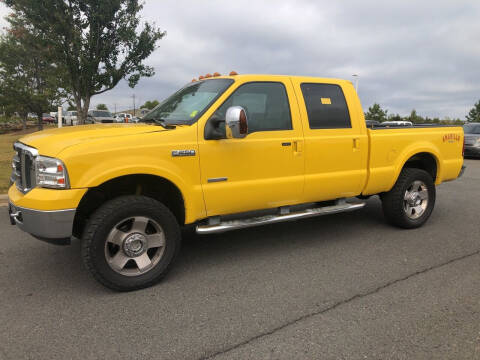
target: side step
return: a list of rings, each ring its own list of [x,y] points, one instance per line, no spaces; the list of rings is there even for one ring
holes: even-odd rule
[[[244,219],[223,221],[213,225],[198,225],[196,228],[196,232],[200,234],[206,234],[219,233],[237,229],[269,224],[286,221],[290,221],[300,219],[318,216],[336,213],[352,211],[363,208],[366,203],[355,203],[353,204],[345,202],[343,199],[338,201],[335,205],[311,208],[296,212],[283,214],[284,211],[277,215],[268,215]],[[285,208],[280,208],[281,210]]]

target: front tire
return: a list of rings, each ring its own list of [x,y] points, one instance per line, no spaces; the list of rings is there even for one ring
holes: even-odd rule
[[[181,235],[179,226],[174,216],[167,207],[155,200],[144,196],[122,196],[105,203],[92,215],[87,224],[82,239],[82,255],[85,266],[95,279],[108,288],[119,291],[129,291],[148,287],[156,283],[166,275],[179,251],[181,243]]]
[[[423,170],[415,168],[404,168],[393,188],[388,192],[381,195],[382,205],[384,214],[389,223],[399,227],[408,229],[420,227],[428,220],[433,210],[436,197],[436,189],[432,178],[430,174]]]

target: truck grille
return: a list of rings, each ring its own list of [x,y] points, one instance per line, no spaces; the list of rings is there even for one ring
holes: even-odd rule
[[[35,158],[38,154],[37,150],[33,148],[18,142],[14,144],[14,149],[16,153],[13,159],[12,164],[13,171],[12,172],[11,181],[15,183],[17,187],[21,192],[25,193],[29,191],[35,187],[35,178],[36,180],[35,171]]]

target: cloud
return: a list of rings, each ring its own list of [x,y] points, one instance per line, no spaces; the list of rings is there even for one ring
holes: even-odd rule
[[[154,22],[168,33],[147,63],[156,68],[156,76],[141,80],[136,89],[131,89],[123,82],[115,89],[92,99],[92,104],[106,103],[112,111],[115,103],[118,110],[132,107],[132,93],[141,101],[163,98],[200,74],[217,71],[225,74],[234,69],[240,73],[266,73],[350,78],[353,73],[359,74],[359,94],[365,108],[376,101],[394,113],[407,114],[414,108],[422,115],[460,117],[480,98],[480,73],[477,69],[480,57],[478,17],[480,13],[480,3],[468,0],[446,1],[437,0],[392,2],[365,0],[360,2],[348,1],[323,2],[302,0],[290,1],[275,1],[267,0],[230,2],[215,0],[206,2],[169,0],[161,1],[147,0],[142,15],[145,21]],[[0,14],[5,14],[5,8],[0,5]]]

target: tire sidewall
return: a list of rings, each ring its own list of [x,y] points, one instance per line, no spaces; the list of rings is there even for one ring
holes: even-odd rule
[[[398,200],[401,204],[401,209],[403,216],[403,220],[408,226],[413,228],[421,226],[430,216],[434,208],[436,197],[436,191],[434,183],[431,177],[428,173],[424,171],[419,169],[414,169],[417,171],[413,171],[406,176],[400,190],[401,199]],[[427,207],[424,212],[419,218],[415,219],[411,219],[406,213],[403,207],[404,195],[407,190],[412,184],[413,182],[418,180],[422,181],[426,185],[428,193],[428,202]]]
[[[96,270],[96,273],[109,283],[113,283],[120,290],[127,290],[145,287],[159,280],[166,272],[176,256],[180,246],[180,232],[175,218],[165,206],[155,200],[138,196],[134,197],[122,198],[112,200],[120,203],[122,199],[125,206],[121,206],[117,208],[109,206],[102,206],[92,217],[93,220],[97,216],[105,218],[100,224],[96,224],[94,230],[86,241],[90,242],[87,250],[91,264]],[[161,227],[165,235],[165,249],[161,259],[154,268],[144,274],[136,276],[126,276],[118,273],[113,270],[108,263],[105,257],[105,243],[110,232],[119,222],[134,216],[143,216],[156,221]]]

